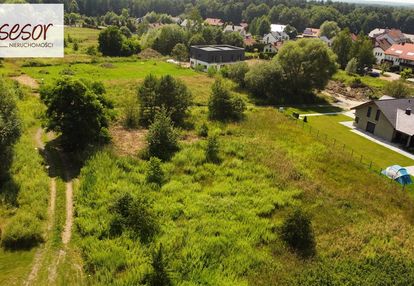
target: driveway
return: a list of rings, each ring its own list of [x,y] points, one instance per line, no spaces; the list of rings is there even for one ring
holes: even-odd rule
[[[398,80],[400,79],[400,75],[395,73],[389,72],[385,72],[383,77],[383,75],[380,76],[380,80],[381,79],[389,81],[393,81]],[[372,70],[375,72],[377,72],[381,74],[381,70],[375,69]]]

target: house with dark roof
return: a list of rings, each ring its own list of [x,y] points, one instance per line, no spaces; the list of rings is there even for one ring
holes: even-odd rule
[[[302,36],[305,38],[319,38],[320,34],[320,29],[312,28],[306,28],[303,32]]]
[[[190,66],[193,68],[200,67],[205,71],[212,66],[218,69],[222,68],[224,66],[236,63],[245,60],[245,52],[244,48],[237,47],[228,45],[196,45],[190,47]]]
[[[406,147],[414,147],[414,116],[413,112],[414,108],[414,98],[397,99],[390,97],[384,97],[378,100],[372,100],[353,108],[356,114],[354,125],[359,129],[365,131],[390,142],[398,143]]]
[[[391,42],[390,44],[386,38],[382,38],[384,39],[379,39],[375,41],[374,46],[373,53],[377,60],[377,64],[381,64],[384,61],[385,57],[385,51],[389,49],[392,45]]]

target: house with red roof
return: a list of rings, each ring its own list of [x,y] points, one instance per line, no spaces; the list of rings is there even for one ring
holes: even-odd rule
[[[377,64],[381,64],[384,61],[385,57],[385,51],[389,49],[392,45],[386,38],[382,38],[375,41],[374,46],[373,53],[377,60]]]
[[[206,24],[212,26],[216,26],[221,27],[225,24],[224,23],[221,19],[215,18],[206,18],[204,22]]]
[[[384,60],[390,62],[395,66],[399,66],[408,67],[414,68],[414,44],[408,43],[405,43],[401,44],[395,44],[385,51],[385,56]]]

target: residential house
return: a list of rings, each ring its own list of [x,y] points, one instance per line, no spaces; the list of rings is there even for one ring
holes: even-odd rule
[[[180,26],[184,28],[190,28],[194,26],[195,25],[194,21],[193,21],[189,19],[185,19],[181,22]]]
[[[414,108],[414,98],[401,99],[397,99],[390,97],[384,97],[379,100],[373,100],[352,108],[356,111],[356,115],[354,125],[359,129],[368,132],[387,141],[401,144],[406,147],[414,147],[414,115],[412,112]]]
[[[222,27],[224,24],[224,23],[221,19],[215,18],[206,18],[204,22],[206,24],[212,26]]]
[[[246,37],[245,36],[243,43],[244,41],[244,46],[247,47],[251,47],[255,45],[256,43],[257,45],[257,41],[253,38],[251,34],[247,34]]]
[[[282,42],[290,40],[288,34],[283,31],[280,32],[271,32],[265,35],[264,36],[262,40],[263,43],[266,44],[272,44],[278,42]]]
[[[283,46],[284,42],[276,42],[272,43],[269,43],[265,44],[263,51],[265,53],[278,53],[278,52],[282,46]]]
[[[377,64],[381,64],[384,61],[385,57],[385,51],[386,51],[392,46],[391,42],[390,44],[386,38],[382,38],[375,41],[374,46],[373,53],[377,60]]]
[[[310,28],[306,28],[303,33],[302,36],[304,38],[319,38],[320,34],[320,29]]]
[[[396,29],[375,29],[369,33],[369,36],[374,42],[385,38],[391,44],[397,44],[409,42],[409,38],[406,37],[400,30]]]
[[[385,54],[384,61],[386,61],[392,63],[392,65],[396,66],[405,67],[409,67],[414,68],[414,44],[408,43],[405,43],[401,44],[395,44],[393,45],[383,53]]]
[[[329,46],[331,46],[333,41],[334,40],[327,38],[329,37],[323,36],[319,38],[319,39]]]
[[[286,28],[286,25],[276,24],[271,24],[271,32],[284,32]]]
[[[190,51],[190,67],[195,68],[201,66],[203,70],[207,71],[209,67],[215,67],[218,69],[226,65],[232,64],[245,60],[245,52],[244,48],[237,47],[228,45],[197,45],[195,46],[191,46]]]
[[[244,39],[246,37],[247,33],[244,27],[242,26],[232,25],[228,25],[224,28],[223,32],[226,33],[235,32],[239,33]]]

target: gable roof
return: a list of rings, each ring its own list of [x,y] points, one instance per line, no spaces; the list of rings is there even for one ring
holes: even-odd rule
[[[383,29],[377,28],[373,30],[367,35],[371,38],[374,38],[378,36],[379,35],[384,34],[385,30],[386,29]]]
[[[221,19],[215,18],[206,18],[204,22],[209,25],[214,26],[220,26],[224,25],[223,21]]]
[[[320,35],[320,29],[312,28],[306,28],[303,33],[303,36],[308,37],[319,37]]]
[[[380,48],[384,51],[388,50],[392,45],[387,39],[388,38],[377,38],[375,42],[375,47],[379,47]]]
[[[414,135],[414,114],[408,115],[406,114],[406,110],[409,109],[414,110],[414,98],[408,98],[400,99],[390,98],[392,99],[384,98],[386,99],[374,100],[370,101],[355,107],[351,109],[358,109],[364,107],[368,105],[375,104],[378,108],[383,113],[386,118],[390,123],[396,130],[412,136]]]
[[[236,32],[243,33],[245,32],[245,28],[241,26],[233,25],[227,25],[224,29],[223,31],[226,32]]]
[[[395,44],[385,51],[385,54],[391,56],[397,57],[401,59],[412,61],[414,61],[414,44],[408,43],[404,43],[406,44]]]

